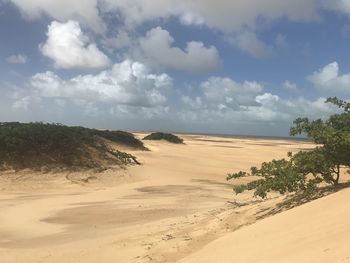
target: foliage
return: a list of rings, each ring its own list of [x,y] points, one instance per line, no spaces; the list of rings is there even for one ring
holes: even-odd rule
[[[13,168],[18,169],[47,167],[51,167],[55,168],[60,167],[95,168],[101,166],[103,162],[111,162],[119,164],[126,164],[133,160],[130,154],[128,159],[125,155],[117,155],[113,154],[112,149],[104,142],[100,138],[126,145],[135,148],[144,149],[143,143],[129,133],[118,131],[103,131],[79,127],[70,127],[59,124],[33,123],[25,123],[11,122],[9,123],[0,123],[0,168],[4,169]]]
[[[183,139],[175,135],[169,133],[155,132],[143,138],[143,140],[165,140],[171,143],[180,144],[184,143],[183,142]]]
[[[130,147],[143,150],[147,150],[146,149],[141,141],[133,136],[132,134],[124,131],[120,131],[100,130],[94,130],[96,129],[92,130],[91,131],[92,134],[97,135],[113,142],[115,142]]]
[[[255,189],[254,195],[265,198],[269,191],[275,191],[283,194],[289,192],[294,192],[313,193],[321,183],[336,185],[339,183],[341,167],[350,168],[350,104],[335,97],[326,100],[326,103],[331,103],[339,107],[342,111],[342,113],[332,115],[326,120],[319,119],[311,121],[307,118],[299,118],[294,121],[294,125],[290,130],[290,135],[306,134],[309,139],[318,145],[316,148],[308,151],[301,151],[295,154],[288,153],[288,159],[273,160],[270,162],[263,162],[260,168],[252,167],[250,173],[242,172],[228,174],[227,180],[240,178],[252,175],[261,178],[245,185],[238,185],[233,188],[236,193],[240,193],[246,190],[250,190]]]

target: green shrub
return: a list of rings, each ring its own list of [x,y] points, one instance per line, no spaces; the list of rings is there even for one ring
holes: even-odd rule
[[[306,118],[299,118],[294,121],[294,125],[290,131],[290,135],[304,134],[318,146],[310,151],[301,151],[295,154],[289,153],[287,159],[274,160],[262,163],[261,168],[252,167],[250,174],[242,171],[233,173],[227,175],[227,180],[235,179],[252,175],[262,178],[249,184],[234,187],[235,193],[240,193],[246,190],[255,189],[255,196],[266,197],[268,192],[273,191],[283,194],[289,192],[300,192],[309,194],[315,192],[321,183],[325,183],[335,186],[339,183],[341,168],[350,169],[350,103],[343,101],[335,97],[327,99],[326,103],[331,103],[342,109],[342,113],[332,115],[326,120],[317,119],[319,120],[310,121]]]
[[[184,140],[175,135],[169,133],[155,132],[143,138],[143,140],[165,140],[171,143],[180,144],[182,144]]]
[[[130,133],[117,131],[103,131],[81,127],[70,127],[59,124],[35,123],[27,123],[9,122],[7,123],[0,123],[0,168],[5,169],[13,168],[18,169],[48,167],[56,168],[60,167],[64,168],[68,167],[83,168],[96,168],[104,163],[126,164],[131,162],[126,161],[125,156],[118,158],[111,152],[111,148],[103,142],[102,138],[138,149],[145,149],[142,142],[137,139]]]

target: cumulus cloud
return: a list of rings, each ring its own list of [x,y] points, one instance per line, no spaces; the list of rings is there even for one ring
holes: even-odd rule
[[[268,57],[272,55],[278,43],[265,43],[255,36],[255,32],[263,28],[261,24],[268,24],[281,18],[285,18],[291,21],[314,21],[318,19],[318,12],[320,5],[318,0],[304,0],[284,1],[276,0],[240,1],[224,0],[220,1],[208,0],[195,0],[191,1],[183,0],[155,0],[151,1],[137,0],[81,0],[73,1],[63,0],[59,1],[55,0],[9,0],[18,6],[24,15],[31,18],[35,18],[45,15],[60,21],[75,20],[97,32],[105,32],[107,28],[103,20],[107,21],[106,16],[120,23],[120,27],[129,32],[135,32],[134,29],[148,22],[176,17],[184,25],[198,25],[221,31],[227,36],[234,37],[234,45],[254,57]],[[107,39],[106,44],[114,48],[131,44],[123,33],[115,38]],[[205,47],[199,42],[190,42],[188,48],[202,51]],[[347,0],[337,0],[333,1],[342,4],[333,5],[335,10],[347,7]],[[324,8],[330,9],[329,5],[323,4]]]
[[[289,1],[271,0],[249,1],[239,1],[225,0],[221,1],[207,0],[195,0],[191,1],[181,0],[176,1],[170,0],[157,0],[153,1],[133,0],[104,0],[104,8],[108,10],[117,10],[123,15],[126,25],[139,25],[145,22],[159,18],[166,18],[177,15],[184,24],[203,24],[211,28],[214,28],[226,32],[238,31],[245,27],[255,28],[258,21],[271,21],[283,17],[285,17],[293,21],[308,20],[312,20],[317,17],[316,13],[317,9],[316,0],[301,0]]]
[[[336,112],[337,108],[325,103],[325,98],[319,98],[315,100],[308,100],[303,98],[291,99],[282,99],[277,95],[269,93],[262,93],[251,98],[256,102],[248,106],[244,105],[235,108],[227,107],[227,104],[210,102],[200,97],[195,98],[187,97],[183,100],[183,108],[178,113],[179,118],[185,121],[190,121],[194,124],[199,123],[205,124],[207,128],[214,127],[225,129],[229,127],[233,127],[232,133],[242,128],[245,133],[258,134],[263,133],[262,128],[270,127],[267,130],[271,136],[271,126],[275,126],[279,128],[283,128],[285,133],[294,119],[301,116],[306,116],[313,119],[320,118],[324,118]],[[197,101],[201,101],[198,107]]]
[[[27,56],[20,54],[16,54],[18,55],[13,55],[6,58],[6,60],[8,63],[15,64],[25,64],[29,61],[28,60]]]
[[[268,24],[281,18],[285,18],[291,21],[314,21],[319,19],[319,10],[323,9],[350,14],[350,0],[301,0],[287,1],[275,0],[241,1],[224,0],[220,1],[208,0],[195,0],[191,1],[183,0],[155,0],[151,1],[137,0],[77,0],[73,1],[63,0],[8,0],[15,4],[21,11],[24,16],[30,18],[37,18],[45,15],[59,21],[75,20],[97,32],[104,32],[108,29],[103,20],[108,16],[117,19],[127,30],[131,30],[147,22],[176,17],[185,25],[199,25],[218,30],[227,34],[238,33],[247,30],[254,32],[262,28],[260,24]],[[271,52],[269,45],[264,43],[251,33],[247,33],[237,37],[237,47],[244,47],[243,43],[247,43],[247,39],[251,41],[246,51],[255,56],[265,56]]]
[[[174,40],[169,32],[159,27],[149,30],[145,37],[140,39],[140,45],[146,57],[150,59],[154,63],[163,66],[189,72],[204,72],[216,69],[220,64],[219,54],[216,48],[212,46],[208,48],[201,42],[188,42],[185,50],[172,46]]]
[[[235,81],[230,78],[212,77],[199,85],[203,93],[205,100],[211,103],[215,103],[222,106],[220,107],[231,108],[238,108],[241,106],[257,105],[255,98],[255,96],[261,93],[264,89],[263,85],[257,82],[253,81],[245,81],[241,83]]]
[[[96,32],[101,32],[105,31],[106,27],[103,22],[99,15],[98,6],[98,0],[73,0],[75,1],[67,0],[9,0],[13,3],[19,8],[22,13],[26,18],[33,19],[38,18],[44,15],[48,16],[56,20],[63,21],[72,19],[77,20],[86,25],[92,29]]]
[[[254,81],[247,81],[239,82],[230,78],[212,77],[201,83],[198,88],[198,93],[193,96],[185,95],[181,96],[182,107],[177,113],[178,118],[184,122],[191,122],[192,125],[198,125],[210,131],[213,126],[217,130],[224,130],[236,133],[240,133],[261,134],[266,132],[271,135],[271,129],[283,129],[284,134],[288,133],[288,128],[294,119],[301,116],[306,116],[313,119],[318,118],[324,118],[336,112],[338,109],[332,105],[324,103],[326,99],[322,97],[314,100],[309,100],[302,97],[285,99],[275,94],[265,91],[265,87],[261,83]],[[294,87],[293,83],[288,82],[288,84]]]
[[[17,112],[31,110],[39,101],[41,106],[40,113],[45,112],[42,108],[48,107],[52,114],[68,114],[65,120],[71,120],[71,114],[76,114],[80,118],[84,116],[89,116],[89,123],[97,123],[103,115],[103,120],[121,120],[131,124],[127,127],[150,128],[154,125],[161,128],[161,124],[171,123],[173,129],[183,130],[204,129],[213,132],[247,133],[254,134],[271,134],[271,128],[274,135],[281,134],[286,135],[287,129],[294,118],[301,116],[307,116],[311,118],[327,117],[338,109],[324,102],[326,98],[319,98],[315,100],[309,100],[301,97],[297,98],[284,99],[277,95],[266,91],[264,86],[256,81],[237,81],[230,78],[216,77],[211,77],[189,90],[190,95],[178,90],[174,93],[172,88],[172,80],[167,74],[155,74],[146,66],[138,62],[126,60],[124,62],[114,65],[111,69],[95,74],[80,75],[72,78],[63,78],[50,71],[34,75],[31,79],[29,88],[13,97],[14,102],[12,108]],[[170,99],[176,94],[180,97],[176,100]]]
[[[320,118],[324,118],[337,111],[337,109],[331,105],[325,103],[326,98],[319,98],[315,100],[308,100],[304,98],[300,97],[295,99],[282,99],[278,96],[270,93],[265,93],[256,97],[256,101],[260,103],[260,106],[247,107],[246,111],[242,112],[243,119],[260,121],[283,122],[287,123],[290,125],[293,120],[298,117],[308,117],[312,119]]]
[[[137,62],[127,60],[121,63],[116,64],[109,70],[103,71],[96,75],[80,75],[70,79],[63,79],[50,71],[34,75],[31,80],[31,86],[35,95],[41,97],[60,99],[68,99],[76,101],[104,102],[119,105],[125,105],[139,107],[153,107],[166,104],[167,99],[163,94],[167,87],[172,86],[172,80],[167,74],[152,74],[146,66]]]
[[[17,6],[26,17],[35,18],[45,15],[60,21],[71,19],[77,20],[87,25],[97,32],[101,32],[106,28],[101,18],[104,13],[114,14],[122,19],[127,27],[132,27],[143,24],[145,22],[161,18],[168,18],[174,16],[178,17],[183,24],[203,24],[209,27],[221,30],[227,32],[238,31],[245,27],[255,28],[258,22],[265,21],[269,22],[280,18],[285,17],[293,21],[309,21],[317,18],[318,0],[299,0],[289,1],[271,0],[247,1],[240,1],[224,0],[220,1],[208,0],[191,0],[193,1],[181,0],[176,1],[170,0],[155,0],[151,1],[137,0],[77,0],[73,1],[65,0],[9,0]],[[347,0],[323,0],[330,2],[339,2],[333,6],[348,7]]]
[[[333,62],[314,72],[314,73],[306,78],[318,89],[326,93],[331,96],[338,95],[350,95],[350,73],[345,74],[341,75],[339,71],[339,66],[337,62]]]
[[[71,20],[65,23],[54,21],[48,26],[47,39],[45,43],[40,46],[40,49],[43,55],[48,57],[54,61],[56,67],[68,69],[76,68],[85,69],[102,68],[108,66],[110,62],[107,56],[101,51],[98,48],[95,43],[90,43],[89,38],[85,35],[83,33],[78,22]]]

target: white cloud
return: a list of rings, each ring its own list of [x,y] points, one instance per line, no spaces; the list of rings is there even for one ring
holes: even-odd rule
[[[125,118],[136,118],[134,117],[144,120],[153,120],[158,118],[163,119],[169,114],[169,106],[163,105],[159,105],[152,107],[136,107],[128,105],[117,105],[119,106],[112,107],[110,108],[109,113],[113,116],[119,117],[122,116]]]
[[[154,107],[160,105],[165,105],[167,99],[164,95],[166,88],[172,86],[172,79],[165,74],[158,75],[150,73],[148,68],[142,64],[127,60],[119,64],[115,64],[111,70],[103,71],[96,75],[80,75],[70,79],[65,80],[50,71],[34,75],[31,80],[31,86],[33,90],[33,94],[40,97],[59,99],[69,99],[80,102],[85,103],[85,101],[96,102],[102,102],[120,105],[126,105],[138,107]]]
[[[350,73],[345,74],[341,75],[339,72],[339,66],[337,62],[332,62],[321,69],[315,72],[311,75],[306,78],[318,89],[322,91],[327,92],[327,94],[331,96],[338,95],[350,95]]]
[[[256,96],[255,100],[259,103],[263,105],[271,105],[279,101],[279,97],[276,95],[275,95],[268,93],[264,93],[264,94]]]
[[[29,61],[28,60],[27,56],[20,54],[16,54],[18,55],[14,55],[10,56],[7,58],[6,59],[7,62],[13,64],[25,64]]]
[[[244,112],[242,112],[242,120],[246,119],[251,121],[255,120],[264,122],[269,121],[278,123],[279,122],[283,122],[287,123],[291,125],[293,120],[298,117],[308,117],[312,119],[320,118],[324,118],[336,112],[338,110],[331,105],[325,103],[326,98],[319,98],[315,100],[308,100],[302,97],[287,100],[285,99],[281,99],[279,96],[268,93],[265,93],[256,97],[256,101],[260,103],[260,106],[250,107]]]
[[[20,9],[22,13],[26,18],[33,19],[38,18],[44,15],[48,16],[56,20],[63,21],[72,19],[77,20],[84,24],[88,26],[96,32],[103,32],[106,28],[102,20],[99,15],[98,6],[98,0],[73,0],[75,1],[67,0],[9,0],[12,2]]]
[[[202,97],[196,98],[186,97],[183,101],[183,107],[178,113],[179,118],[185,121],[191,121],[193,125],[196,123],[203,123],[208,130],[211,126],[223,129],[227,129],[227,127],[234,127],[234,129],[239,129],[244,126],[243,131],[254,134],[261,134],[261,128],[266,127],[273,126],[286,128],[290,126],[293,120],[298,117],[308,117],[312,119],[321,118],[325,118],[333,113],[337,112],[337,108],[325,103],[325,98],[319,98],[313,101],[301,98],[285,100],[276,95],[269,93],[262,93],[255,96],[252,94],[251,100],[256,101],[250,105],[239,105],[236,107],[230,107],[225,103],[209,101]],[[201,105],[197,106],[196,101],[201,101]],[[271,135],[271,127],[267,129]],[[248,127],[255,130],[247,130]],[[230,131],[235,133],[235,130]]]
[[[288,112],[285,110],[281,111],[280,108],[281,100],[279,96],[268,93],[264,93],[264,94],[256,96],[255,101],[260,105],[248,107],[241,113],[242,119],[253,121],[262,121],[264,122],[275,121],[279,122],[288,120]]]
[[[280,34],[277,35],[273,44],[267,44],[258,38],[255,32],[250,30],[246,30],[239,33],[231,35],[227,39],[229,43],[247,53],[251,56],[255,58],[268,58],[273,56],[277,54],[277,52],[283,49],[287,46],[286,37]]]
[[[132,40],[127,32],[122,30],[117,33],[115,37],[105,38],[107,39],[103,40],[104,45],[109,48],[114,48],[118,49],[122,48],[127,47],[131,44]]]
[[[73,113],[78,120],[84,116],[92,123],[99,123],[102,115],[104,120],[121,120],[121,122],[130,123],[131,127],[147,127],[151,129],[155,124],[159,127],[164,127],[165,123],[171,123],[172,128],[191,130],[198,128],[213,132],[223,132],[253,134],[286,134],[288,128],[296,117],[305,116],[312,118],[326,117],[335,112],[337,108],[324,103],[325,99],[308,100],[302,97],[288,99],[284,99],[275,94],[267,92],[261,83],[254,81],[245,81],[239,82],[229,78],[212,77],[187,91],[192,95],[184,94],[178,90],[179,100],[174,104],[172,88],[172,79],[165,74],[154,74],[144,64],[127,60],[121,63],[116,64],[110,69],[94,75],[88,74],[65,79],[51,72],[40,73],[31,77],[30,88],[13,96],[13,106],[14,112],[27,111],[34,112],[39,101],[42,108],[36,114],[52,121],[52,116],[65,116],[66,120],[72,121]],[[46,112],[42,109],[51,109]]]
[[[211,103],[220,104],[230,108],[236,108],[242,106],[256,105],[255,96],[261,93],[264,89],[263,85],[257,82],[253,81],[245,81],[242,83],[237,82],[229,78],[211,77],[205,82],[201,83],[200,87],[203,92],[204,98]]]
[[[102,68],[108,66],[110,62],[107,56],[102,52],[98,48],[95,43],[90,43],[89,38],[85,35],[83,33],[78,22],[71,20],[65,23],[54,21],[48,26],[47,39],[45,43],[40,46],[41,53],[54,61],[56,67],[68,69],[77,68],[83,69]]]
[[[192,125],[198,124],[210,130],[213,127],[224,130],[232,129],[231,132],[239,132],[255,134],[261,134],[266,131],[271,134],[271,126],[280,129],[282,127],[286,133],[288,128],[291,125],[293,120],[298,117],[309,117],[312,119],[321,118],[325,118],[334,113],[337,112],[337,108],[325,103],[325,98],[319,98],[315,100],[309,100],[301,97],[288,99],[284,99],[277,95],[264,91],[264,87],[261,83],[254,81],[248,81],[238,82],[230,78],[212,77],[199,85],[198,93],[193,96],[183,95],[181,101],[183,105],[177,113],[178,118],[185,123],[190,121]],[[295,89],[296,85],[286,80],[287,85]]]
[[[222,32],[229,38],[234,37],[234,44],[254,57],[268,57],[274,54],[282,38],[276,39],[275,43],[265,43],[257,37],[255,33],[266,25],[281,18],[285,18],[291,21],[313,21],[318,20],[319,0],[304,0],[284,1],[278,0],[240,1],[224,0],[219,1],[211,0],[177,0],[154,0],[150,1],[138,0],[78,0],[74,1],[62,0],[9,0],[17,5],[25,16],[32,18],[40,17],[45,15],[60,21],[75,20],[97,32],[104,32],[108,29],[103,21],[107,17],[115,19],[120,23],[119,27],[129,33],[135,32],[135,28],[147,22],[176,17],[182,24],[187,25],[205,26]],[[106,47],[116,48],[125,47],[131,44],[126,34],[121,34],[113,38],[104,40]],[[209,50],[200,42],[190,42],[185,53],[198,50],[202,54],[204,50]],[[170,64],[157,56],[153,59]],[[181,67],[172,62],[171,66]],[[346,0],[336,0],[340,2]]]
[[[252,56],[253,57],[258,58],[262,58],[271,57],[274,53],[274,52],[273,48],[267,45],[263,42],[257,38],[256,34],[254,32],[246,31],[245,31],[230,39],[229,41],[235,46],[246,52]]]
[[[182,95],[181,98],[182,102],[186,105],[190,107],[192,109],[200,109],[204,106],[203,105],[201,97],[198,96],[192,99],[192,98],[188,96]]]
[[[339,69],[338,63],[336,62],[332,62],[324,67],[318,71],[313,73],[309,78],[313,83],[324,86],[325,85],[331,81],[332,81],[338,77]]]
[[[202,18],[193,16],[191,13],[182,13],[184,14],[180,15],[180,22],[185,25],[200,25],[204,24],[204,22]]]
[[[219,54],[216,48],[212,46],[208,48],[201,42],[188,42],[185,50],[172,46],[174,40],[169,32],[159,27],[157,27],[147,32],[146,37],[140,39],[140,44],[141,48],[145,54],[145,56],[158,65],[185,71],[190,72],[204,72],[216,69],[220,64]]]
[[[102,32],[106,27],[101,18],[104,13],[114,14],[122,19],[127,27],[134,27],[148,21],[176,16],[185,24],[192,24],[196,25],[201,24],[226,32],[239,31],[244,27],[255,28],[258,22],[264,21],[269,22],[280,18],[285,17],[293,21],[308,21],[317,19],[318,0],[301,0],[287,1],[275,0],[241,1],[223,0],[219,1],[211,0],[191,0],[193,1],[181,0],[176,1],[170,0],[154,0],[150,1],[138,0],[77,0],[73,1],[65,0],[9,0],[17,6],[26,17],[35,18],[45,15],[60,21],[72,19],[77,20],[93,29],[96,32]],[[338,2],[333,6],[348,7],[348,0],[326,0],[329,2]]]
[[[176,17],[185,25],[197,25],[204,26],[224,32],[228,37],[243,31],[254,32],[238,36],[237,45],[256,57],[266,56],[271,53],[274,44],[265,43],[253,34],[267,25],[279,19],[287,19],[291,21],[303,22],[315,21],[319,19],[319,11],[323,9],[350,14],[350,0],[296,0],[292,1],[270,0],[249,1],[235,0],[223,0],[219,1],[211,0],[177,0],[154,0],[150,1],[140,0],[77,0],[73,1],[65,0],[9,0],[17,6],[25,17],[34,18],[46,16],[59,21],[75,20],[97,32],[104,32],[108,29],[103,21],[107,15],[115,18],[121,23],[120,27],[130,30],[147,22]],[[111,39],[110,43],[114,43],[116,46],[125,45],[124,39],[119,44]],[[242,44],[249,42],[248,48]],[[122,39],[118,35],[117,40]]]
[[[321,2],[324,8],[327,9],[344,13],[350,16],[350,0],[322,0]]]
[[[294,92],[298,92],[300,90],[298,89],[296,84],[291,82],[288,80],[286,80],[283,84],[283,88],[288,91]]]
[[[179,17],[184,24],[203,24],[211,28],[218,29],[225,32],[236,32],[246,27],[255,28],[258,22],[264,21],[268,22],[283,17],[285,17],[293,21],[298,21],[313,20],[317,18],[316,9],[317,9],[316,0],[299,0],[289,1],[271,0],[249,1],[240,1],[224,0],[220,1],[210,0],[191,0],[193,1],[181,0],[176,1],[170,0],[155,0],[151,1],[135,0],[105,0],[103,9],[112,10],[118,10],[123,16],[126,25],[131,26],[139,25],[147,21],[174,16]]]
[[[13,103],[12,108],[16,110],[28,110],[29,107],[31,102],[31,98],[30,96],[26,96],[17,100]]]

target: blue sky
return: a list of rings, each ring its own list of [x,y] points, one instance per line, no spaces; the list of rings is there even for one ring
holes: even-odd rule
[[[292,121],[297,117],[324,118],[335,112],[335,108],[323,103],[326,97],[333,96],[350,99],[350,0],[302,0],[286,1],[274,0],[228,1],[201,0],[188,1],[156,0],[152,1],[132,0],[0,0],[0,121],[35,121],[58,122],[70,125],[133,130],[153,130],[256,135],[287,135]]]

